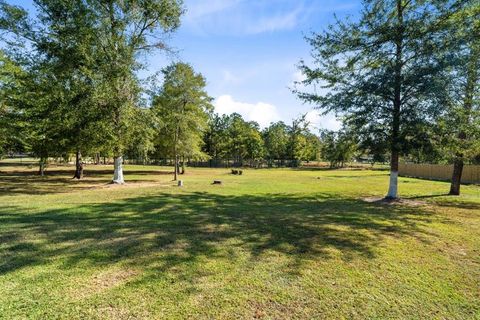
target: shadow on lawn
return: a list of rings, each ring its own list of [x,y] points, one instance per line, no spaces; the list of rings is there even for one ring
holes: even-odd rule
[[[166,194],[128,199],[114,203],[83,205],[73,208],[48,210],[38,213],[24,212],[19,208],[12,207],[0,208],[0,236],[3,248],[0,254],[0,275],[28,266],[45,264],[55,260],[60,261],[65,268],[88,264],[97,265],[107,265],[119,262],[153,271],[166,271],[176,267],[194,263],[206,258],[224,258],[235,261],[238,250],[249,253],[252,260],[277,252],[292,258],[293,270],[298,270],[306,260],[321,258],[328,259],[338,254],[344,261],[361,257],[371,258],[375,256],[375,247],[381,246],[383,238],[414,236],[422,240],[424,233],[419,226],[430,221],[431,215],[422,209],[397,206],[385,206],[352,199],[344,199],[322,194],[310,197],[274,194],[258,196],[228,196],[203,193],[186,193],[176,195]]]
[[[82,189],[88,186],[101,186],[111,182],[113,175],[113,170],[85,170],[85,175],[83,179],[79,180],[72,179],[74,171],[73,167],[71,170],[66,169],[62,170],[51,170],[47,171],[45,176],[39,176],[36,171],[20,171],[4,172],[0,171],[0,196],[18,194],[33,195],[53,193],[59,193]],[[155,180],[134,177],[137,176],[155,178],[155,177],[167,175],[174,175],[170,172],[157,170],[125,170],[125,174],[127,183],[151,182]]]

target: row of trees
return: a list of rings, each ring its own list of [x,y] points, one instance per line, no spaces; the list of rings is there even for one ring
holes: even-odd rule
[[[354,132],[360,144],[375,154],[389,153],[390,165],[390,186],[386,198],[397,198],[398,172],[399,158],[403,155],[424,155],[439,150],[455,164],[450,194],[459,194],[463,163],[478,152],[478,143],[480,136],[479,114],[480,22],[480,2],[476,0],[365,0],[359,20],[339,20],[322,33],[312,35],[308,40],[312,47],[313,64],[302,61],[299,68],[307,78],[301,82],[303,86],[321,88],[313,93],[305,90],[296,92],[303,101],[314,104],[326,112],[333,112],[342,117],[346,130]],[[431,148],[435,139],[439,140],[441,148]]]
[[[180,0],[34,0],[35,8],[34,16],[22,7],[9,4],[2,0],[0,4],[0,26],[3,49],[1,56],[1,122],[10,124],[2,127],[2,145],[4,149],[20,142],[41,159],[41,173],[47,158],[74,152],[77,156],[77,178],[81,177],[81,154],[99,152],[111,154],[115,159],[113,183],[123,183],[122,159],[128,145],[132,144],[145,119],[145,111],[140,80],[136,74],[144,66],[139,58],[155,49],[168,49],[164,39],[177,29],[184,9]]]
[[[288,125],[283,122],[272,123],[268,128],[261,130],[256,122],[247,122],[238,114],[230,115],[213,115],[210,120],[210,125],[205,137],[205,151],[212,160],[227,159],[232,159],[236,164],[241,165],[247,160],[266,160],[271,167],[275,160],[280,161],[279,165],[285,165],[286,161],[289,161],[289,165],[296,166],[302,161],[318,160],[320,152],[320,142],[319,138],[308,130],[308,123],[303,116],[293,121],[291,125]]]

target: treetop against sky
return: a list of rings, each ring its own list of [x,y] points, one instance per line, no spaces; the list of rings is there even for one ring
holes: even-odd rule
[[[304,105],[291,92],[294,81],[303,79],[296,66],[300,59],[309,59],[311,49],[303,37],[313,31],[321,31],[334,20],[334,13],[339,17],[358,14],[361,7],[359,0],[281,0],[269,1],[247,0],[185,0],[186,13],[182,20],[182,25],[168,42],[176,50],[176,54],[166,57],[161,53],[147,57],[148,68],[141,74],[146,76],[155,73],[175,59],[188,62],[207,78],[207,89],[210,95],[215,98],[214,105],[217,112],[226,114],[237,112],[247,119],[257,121],[263,128],[273,121],[282,120],[288,122],[302,114],[309,112],[308,119],[314,128],[338,129],[340,125],[333,116],[319,117],[317,112],[312,110],[312,105]],[[34,11],[33,0],[8,0],[12,4],[16,4]]]

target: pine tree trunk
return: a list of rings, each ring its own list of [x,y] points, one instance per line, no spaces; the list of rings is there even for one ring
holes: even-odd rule
[[[390,169],[390,173],[389,188],[386,198],[387,199],[396,199],[398,196],[398,177],[399,159],[399,155],[398,151],[394,150],[392,150]]]
[[[79,180],[83,178],[83,169],[84,169],[82,161],[81,153],[82,152],[78,151],[76,153],[76,168],[75,173],[73,177],[73,179],[79,179]]]
[[[125,183],[124,179],[123,170],[123,158],[121,155],[114,157],[114,176],[112,182],[112,183],[117,184],[123,184]]]
[[[389,188],[385,199],[396,199],[398,196],[398,176],[399,162],[400,128],[401,98],[402,83],[403,47],[404,22],[403,21],[403,7],[402,0],[397,0],[397,33],[395,42],[396,48],[396,55],[394,79],[395,83],[394,88],[394,96],[392,117],[391,138],[391,152],[390,175]]]
[[[454,162],[453,172],[452,177],[451,185],[449,194],[452,195],[460,195],[461,180],[464,164],[463,160],[461,156],[462,155],[458,155]]]

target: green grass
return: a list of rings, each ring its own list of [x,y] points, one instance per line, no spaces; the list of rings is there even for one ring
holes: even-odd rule
[[[366,319],[480,319],[480,186],[465,186],[461,197],[454,198],[444,195],[449,187],[448,183],[401,178],[399,191],[406,200],[396,204],[369,202],[363,198],[384,196],[389,174],[384,171],[352,170],[295,170],[289,169],[245,170],[243,176],[231,176],[226,169],[190,169],[184,177],[185,187],[177,188],[171,180],[170,168],[126,166],[126,186],[108,186],[112,167],[88,166],[85,181],[71,181],[72,168],[50,167],[46,177],[32,175],[36,169],[0,161],[0,318],[57,319],[239,319],[243,318],[282,319]],[[213,180],[223,180],[222,186],[211,184]]]

